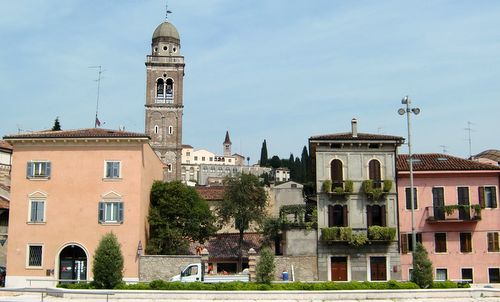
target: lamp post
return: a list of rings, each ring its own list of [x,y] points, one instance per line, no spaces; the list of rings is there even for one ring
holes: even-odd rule
[[[414,197],[413,170],[413,163],[411,143],[411,113],[417,115],[421,112],[419,108],[410,108],[411,100],[406,96],[402,99],[401,103],[407,107],[405,108],[400,108],[398,111],[399,115],[403,115],[406,114],[407,118],[408,142],[409,161],[410,183],[410,196],[411,210],[412,246],[412,252],[414,253],[416,249],[416,243],[415,220],[414,216],[415,204]]]

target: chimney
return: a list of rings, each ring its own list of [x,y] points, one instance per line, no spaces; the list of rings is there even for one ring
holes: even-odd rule
[[[358,136],[357,125],[357,119],[355,118],[354,117],[351,121],[352,133],[352,137],[356,137]]]

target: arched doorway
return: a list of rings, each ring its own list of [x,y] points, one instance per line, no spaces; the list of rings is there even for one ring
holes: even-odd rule
[[[87,256],[84,250],[80,247],[76,245],[68,245],[60,252],[59,257],[59,279],[63,280],[74,281],[87,280]]]

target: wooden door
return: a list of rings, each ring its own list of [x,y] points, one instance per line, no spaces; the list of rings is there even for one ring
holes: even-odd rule
[[[331,257],[331,280],[334,281],[347,281],[347,257]]]
[[[370,257],[370,263],[371,281],[383,281],[387,280],[386,259],[386,257]]]

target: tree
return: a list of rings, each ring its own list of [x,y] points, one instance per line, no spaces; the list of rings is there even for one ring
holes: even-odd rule
[[[270,284],[274,277],[275,266],[274,259],[274,253],[268,248],[261,249],[260,258],[256,266],[256,282],[261,283]]]
[[[106,233],[101,239],[98,246],[95,251],[93,259],[93,267],[92,269],[94,277],[94,283],[97,288],[111,289],[122,282],[124,261],[119,242],[116,236],[112,233]]]
[[[54,120],[54,124],[51,130],[54,131],[59,131],[61,130],[61,126],[59,121],[59,117],[56,117],[55,122]]]
[[[245,230],[249,229],[251,223],[254,222],[260,224],[266,216],[266,206],[267,202],[266,193],[263,187],[256,176],[249,174],[242,174],[236,177],[227,177],[224,181],[225,190],[223,199],[217,208],[219,223],[222,225],[231,224],[234,220],[235,228],[239,231],[238,252],[238,256],[239,268],[241,268],[243,235]]]
[[[427,252],[425,248],[421,243],[417,242],[416,247],[416,251],[413,252],[413,269],[411,275],[411,281],[418,285],[422,288],[427,288],[431,286],[433,282],[433,272],[432,263],[429,258]]]
[[[260,162],[260,166],[263,167],[267,166],[268,156],[266,140],[264,139],[263,143],[262,144],[261,151]]]
[[[147,254],[187,254],[190,241],[195,241],[204,242],[217,231],[215,224],[216,220],[206,201],[201,198],[194,188],[185,185],[178,181],[172,182],[165,182],[157,181],[153,183],[151,192],[149,216],[150,236],[146,248]]]
[[[276,169],[280,167],[281,165],[281,161],[279,157],[280,156],[274,155],[271,159],[269,163],[270,164],[272,168]]]
[[[309,176],[309,158],[308,151],[306,146],[304,146],[302,151],[301,158],[301,166],[302,170],[303,182],[301,183],[304,183],[308,181],[310,177]]]

